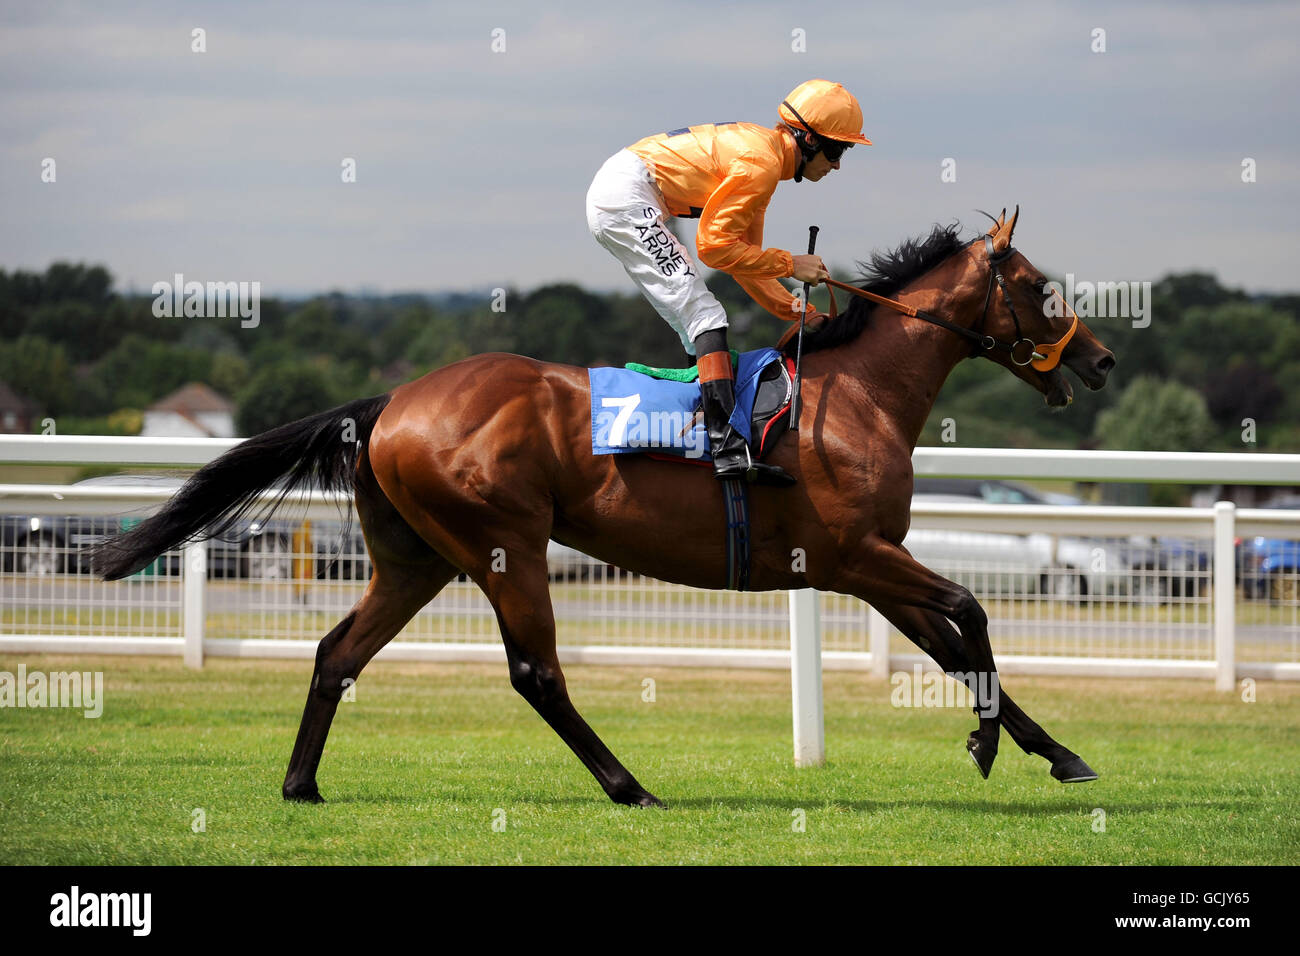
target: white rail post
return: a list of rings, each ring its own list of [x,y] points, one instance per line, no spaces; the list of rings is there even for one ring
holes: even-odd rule
[[[1218,501],[1214,507],[1214,563],[1213,568],[1214,592],[1214,635],[1216,670],[1216,691],[1232,691],[1236,684],[1235,635],[1235,505],[1229,501]]]
[[[184,646],[183,651],[183,662],[186,667],[202,669],[204,660],[204,641],[207,556],[207,541],[198,541],[186,544],[183,551],[182,570],[182,615]]]
[[[872,605],[868,611],[868,628],[869,650],[871,654],[871,664],[870,673],[878,678],[888,679],[890,672],[890,625],[886,618]]]
[[[789,591],[791,647],[791,669],[793,712],[794,760],[796,768],[823,765],[825,758],[822,668],[821,661],[820,598],[814,588]]]

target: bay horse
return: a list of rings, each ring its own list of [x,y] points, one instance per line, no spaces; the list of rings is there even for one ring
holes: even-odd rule
[[[197,471],[157,515],[96,548],[96,568],[106,580],[123,578],[184,541],[220,534],[256,506],[265,490],[313,486],[352,493],[374,571],[361,599],[319,643],[307,700],[281,793],[286,800],[322,801],[315,776],[343,690],[414,615],[462,571],[487,594],[499,623],[512,685],[569,746],[615,803],[663,806],[617,759],[572,705],[558,658],[545,550],[551,538],[629,571],[700,588],[726,587],[726,529],[721,490],[710,469],[679,466],[639,455],[593,455],[587,369],[494,352],[457,361],[378,397],[358,400],[250,438]],[[812,588],[855,596],[876,608],[946,672],[971,675],[980,717],[966,748],[986,778],[997,754],[1000,725],[1024,751],[1048,759],[1054,778],[1072,783],[1097,778],[1082,758],[1055,741],[1000,689],[984,611],[969,590],[919,565],[902,545],[910,523],[912,453],[937,394],[952,369],[974,351],[1004,367],[1059,407],[1073,395],[1059,365],[1043,372],[1017,358],[1009,340],[1056,341],[1060,360],[1090,389],[1102,388],[1115,359],[1080,321],[1064,347],[1066,319],[1044,307],[1044,276],[1010,244],[1019,209],[969,244],[958,239],[956,224],[871,259],[865,288],[944,318],[945,325],[889,312],[856,298],[842,315],[805,339],[802,375],[803,426],[780,440],[769,458],[799,480],[793,488],[752,487],[751,590]]]

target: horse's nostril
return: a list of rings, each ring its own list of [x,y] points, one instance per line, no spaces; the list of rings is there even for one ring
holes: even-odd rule
[[[1108,375],[1115,365],[1115,360],[1113,355],[1109,354],[1096,363],[1096,367],[1097,371],[1104,375]]]

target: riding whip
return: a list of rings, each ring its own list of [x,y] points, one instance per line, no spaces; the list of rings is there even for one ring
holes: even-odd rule
[[[806,281],[803,285],[803,295],[799,329],[796,350],[795,376],[792,393],[790,416],[788,427],[790,431],[798,431],[799,417],[801,409],[800,397],[801,381],[801,365],[802,347],[810,284]],[[817,235],[819,230],[818,226],[814,225],[809,227],[808,255],[814,254]]]

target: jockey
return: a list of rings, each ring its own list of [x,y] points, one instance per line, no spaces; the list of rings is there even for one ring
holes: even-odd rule
[[[758,304],[784,321],[799,318],[800,302],[777,279],[788,278],[815,284],[829,276],[820,257],[762,247],[764,213],[779,181],[818,181],[838,166],[844,149],[871,142],[862,135],[862,113],[858,102],[842,85],[818,79],[800,84],[778,107],[779,123],[773,128],[734,122],[687,127],[647,137],[616,153],[598,171],[587,194],[587,222],[597,241],[618,259],[657,311],[678,333],[687,353],[697,356],[703,408],[716,478],[740,478],[775,485],[792,485],[795,479],[778,466],[753,461],[747,441],[728,422],[735,405],[734,376],[726,338],[727,318],[721,305],[707,287],[693,258],[665,223],[666,217],[699,218],[696,245],[700,262],[731,275]]]

